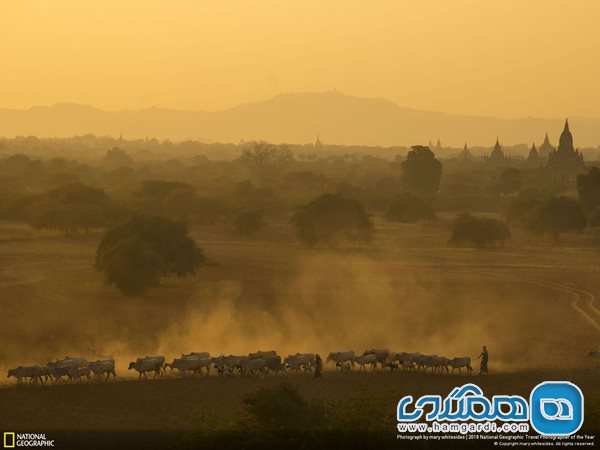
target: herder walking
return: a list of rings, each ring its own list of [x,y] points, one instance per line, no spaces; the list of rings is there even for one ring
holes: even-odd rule
[[[314,378],[322,378],[322,360],[319,354],[318,353],[315,357],[315,363]]]
[[[486,346],[483,346],[481,354],[478,357],[478,359],[481,359],[480,366],[480,374],[488,374],[488,367],[489,355]]]

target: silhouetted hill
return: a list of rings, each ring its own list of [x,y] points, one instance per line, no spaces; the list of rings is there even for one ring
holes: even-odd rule
[[[27,110],[0,109],[0,136],[31,135],[42,137],[64,137],[89,133],[116,136],[122,133],[127,139],[149,137],[174,140],[193,139],[227,142],[260,139],[275,142],[302,143],[313,142],[318,131],[324,144],[402,145],[425,144],[431,139],[434,143],[439,137],[444,145],[461,146],[466,141],[471,145],[492,146],[498,135],[502,143],[509,145],[521,143],[541,142],[546,131],[556,146],[565,118],[547,119],[528,118],[511,120],[486,117],[456,115],[405,108],[383,99],[369,99],[350,96],[335,92],[282,94],[266,101],[244,104],[225,110],[212,112],[194,111],[182,111],[160,108],[138,110],[105,111],[86,105],[62,103],[51,106],[37,106]],[[570,122],[577,147],[596,146],[600,143],[600,119],[571,117]]]

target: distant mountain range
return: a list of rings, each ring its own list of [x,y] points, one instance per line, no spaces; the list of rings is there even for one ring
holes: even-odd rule
[[[198,111],[182,111],[158,108],[139,110],[104,111],[91,106],[65,103],[48,106],[38,106],[25,110],[0,109],[0,136],[8,137],[34,135],[40,137],[66,137],[85,134],[117,136],[122,133],[126,139],[151,137],[174,140],[197,139],[209,142],[238,142],[242,140],[266,140],[271,142],[304,143],[313,142],[319,132],[323,144],[368,145],[383,146],[425,144],[440,139],[443,145],[461,147],[466,140],[470,146],[493,146],[497,135],[505,145],[541,143],[546,132],[555,146],[566,118],[548,119],[529,118],[517,119],[504,119],[440,113],[404,108],[384,99],[370,99],[351,96],[335,91],[321,93],[295,93],[278,95],[267,101],[243,104],[226,110],[210,112]],[[569,121],[576,147],[596,147],[600,142],[600,118],[569,117]]]

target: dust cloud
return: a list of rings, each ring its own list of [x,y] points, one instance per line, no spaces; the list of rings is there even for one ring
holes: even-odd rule
[[[244,278],[213,281],[208,287],[196,288],[182,301],[170,303],[158,298],[122,298],[108,302],[92,303],[68,301],[57,296],[46,299],[54,304],[37,317],[15,315],[13,326],[18,323],[19,335],[11,336],[6,334],[0,361],[4,367],[31,364],[44,364],[49,360],[66,356],[81,355],[91,360],[111,357],[116,359],[118,376],[134,376],[125,369],[129,361],[144,355],[162,354],[169,360],[191,351],[208,351],[212,354],[244,354],[258,350],[276,350],[283,356],[300,352],[315,352],[324,356],[331,351],[353,350],[360,355],[365,349],[386,347],[391,350],[455,356],[477,356],[482,345],[489,345],[492,367],[497,370],[508,370],[551,363],[538,358],[552,347],[551,334],[541,329],[534,336],[530,320],[540,314],[536,298],[540,295],[521,286],[468,272],[412,265],[395,260],[386,261],[379,255],[339,251],[320,253],[314,252],[298,260],[292,275],[287,277],[274,276],[262,291],[250,296],[246,291]]]

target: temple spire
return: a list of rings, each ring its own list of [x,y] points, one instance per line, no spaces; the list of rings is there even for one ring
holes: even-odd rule
[[[314,144],[314,147],[319,149],[323,147],[323,145],[320,139],[320,134],[321,133],[317,132],[317,136],[316,140]]]

